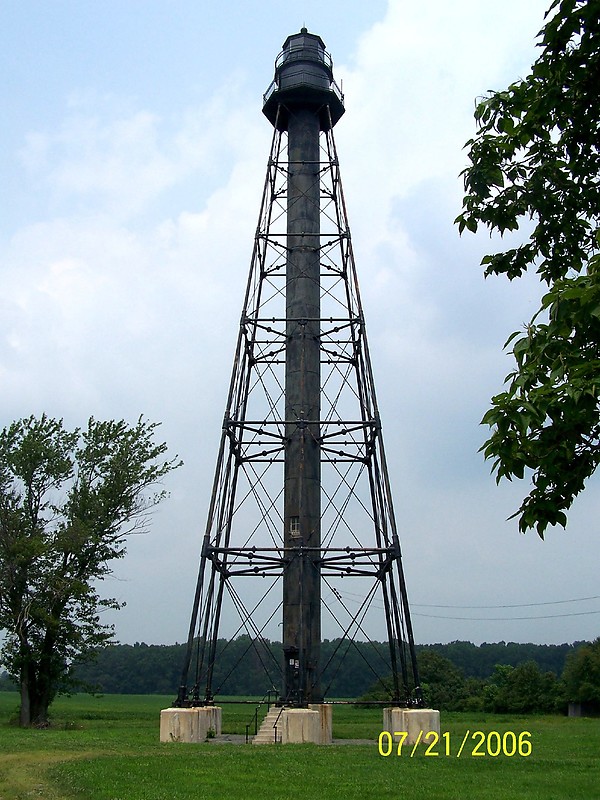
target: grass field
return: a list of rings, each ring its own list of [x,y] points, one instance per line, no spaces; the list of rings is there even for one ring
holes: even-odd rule
[[[0,692],[0,800],[43,798],[50,800],[205,800],[233,800],[239,798],[298,798],[302,800],[410,798],[414,800],[461,800],[468,798],[491,800],[597,800],[600,796],[600,720],[553,717],[505,717],[489,715],[442,714],[442,731],[448,734],[432,751],[440,754],[425,756],[425,747],[419,747],[413,758],[405,747],[399,757],[395,750],[385,758],[379,754],[377,741],[381,728],[381,711],[341,706],[334,708],[334,738],[371,739],[372,745],[289,745],[275,747],[208,743],[200,745],[160,744],[158,740],[159,712],[173,699],[153,696],[109,696],[98,698],[83,695],[58,700],[53,707],[53,727],[47,731],[22,730],[8,722],[17,709],[17,695]],[[223,716],[224,733],[243,733],[252,713],[252,706],[224,705]],[[513,736],[527,730],[532,734],[530,756],[489,755],[486,751],[495,752],[504,735],[508,751],[512,750]],[[467,737],[460,759],[456,754],[467,731],[482,731],[485,736]],[[472,756],[474,750],[485,754]]]

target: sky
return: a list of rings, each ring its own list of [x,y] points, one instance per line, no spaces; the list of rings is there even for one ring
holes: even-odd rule
[[[497,485],[478,450],[487,436],[480,420],[513,364],[502,347],[511,332],[522,328],[537,310],[541,289],[533,275],[511,283],[502,278],[483,278],[480,257],[501,244],[484,234],[459,236],[453,221],[460,211],[466,141],[474,134],[474,99],[524,76],[535,57],[535,40],[548,2],[537,0],[369,0],[264,0],[260,2],[185,0],[4,0],[0,9],[0,61],[4,105],[0,141],[3,204],[0,225],[0,423],[44,412],[75,428],[91,417],[161,421],[160,435],[186,464],[164,482],[171,496],[154,512],[148,534],[134,537],[103,590],[127,604],[117,615],[106,615],[121,642],[172,643],[186,638],[199,554],[272,131],[261,111],[263,93],[273,79],[273,63],[286,37],[304,25],[322,37],[334,61],[334,73],[345,94],[346,113],[335,129],[373,365],[417,643],[463,641],[560,643],[594,638],[600,634],[600,600],[597,581],[600,487],[594,479],[570,512],[568,527],[549,530],[544,542],[509,519],[527,490],[528,481]]]

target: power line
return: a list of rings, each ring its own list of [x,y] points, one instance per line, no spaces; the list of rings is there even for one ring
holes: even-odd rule
[[[554,601],[546,601],[537,603],[470,606],[434,604],[410,604],[411,608],[430,608],[476,610],[506,609],[519,608],[528,608],[540,606],[556,605],[581,602],[600,599],[600,596],[590,596],[586,597]],[[576,612],[563,614],[541,615],[513,617],[468,617],[430,614],[414,611],[412,616],[450,620],[471,621],[525,621],[530,620],[563,618],[577,616],[600,614],[600,610]],[[362,596],[352,592],[344,592],[343,595],[351,602],[358,602],[353,598]],[[375,604],[379,608],[383,608]]]
[[[540,606],[553,605],[581,602],[600,599],[600,595],[554,601],[546,601],[534,603],[513,604],[491,605],[459,605],[410,603],[410,608],[433,608],[452,609],[475,610],[484,610],[514,608],[524,608]],[[363,596],[352,592],[344,592],[343,595],[349,597],[361,597]],[[583,613],[597,613],[595,612],[580,612]]]
[[[587,615],[600,614],[600,610],[595,611],[575,612],[566,614],[548,615],[520,617],[465,617],[425,614],[417,612],[412,613],[415,616],[452,620],[475,621],[516,621],[520,620],[524,621],[540,619],[551,619]],[[498,606],[500,609],[502,606]]]
[[[410,603],[411,608],[436,608],[459,609],[468,609],[472,610],[481,609],[525,608],[529,607],[549,605],[554,605],[579,602],[600,599],[600,596],[589,596],[591,597],[578,598],[565,600],[540,602],[536,603],[517,604],[469,606],[457,605],[429,604]],[[597,613],[595,612],[581,612],[584,613]]]

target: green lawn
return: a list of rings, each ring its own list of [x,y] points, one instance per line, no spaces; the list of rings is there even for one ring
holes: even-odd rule
[[[34,797],[61,800],[80,798],[98,800],[224,800],[265,797],[274,800],[298,796],[305,800],[361,800],[366,797],[454,800],[468,798],[498,800],[567,800],[600,798],[600,720],[456,714],[442,714],[442,731],[450,734],[433,749],[440,755],[427,757],[423,746],[410,758],[410,749],[384,757],[379,755],[377,738],[381,730],[381,710],[334,707],[334,738],[372,738],[372,745],[298,745],[258,747],[212,743],[199,745],[161,744],[158,740],[159,713],[173,698],[150,696],[110,696],[95,698],[83,695],[58,700],[53,708],[53,728],[44,731],[22,730],[8,723],[17,706],[17,695],[0,692],[0,800],[23,800]],[[460,759],[455,755],[467,731],[497,732],[490,739],[493,751],[505,732],[531,732],[531,756],[471,756],[481,736],[467,739]],[[253,706],[224,705],[223,726],[227,733],[243,733],[252,714]],[[451,756],[443,754],[449,740]]]

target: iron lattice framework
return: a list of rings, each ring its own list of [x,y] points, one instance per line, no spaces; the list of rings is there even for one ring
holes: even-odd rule
[[[390,675],[389,700],[403,706],[421,704],[408,603],[371,366],[332,124],[319,133],[319,162],[309,165],[316,183],[306,195],[319,203],[320,227],[317,243],[319,264],[320,318],[291,318],[286,307],[286,277],[293,254],[290,250],[287,223],[290,212],[290,175],[308,164],[289,161],[287,125],[275,126],[250,269],[201,557],[178,705],[200,705],[213,702],[220,687],[213,684],[221,619],[238,618],[237,633],[248,633],[251,647],[280,617],[284,603],[275,589],[293,568],[300,590],[307,585],[320,595],[320,607],[330,629],[338,630],[337,667],[343,669],[341,655],[358,639],[369,639],[373,615],[384,618],[389,650],[376,675]],[[284,519],[284,455],[295,430],[302,445],[317,447],[320,455],[320,544],[316,548],[294,539],[296,519]],[[286,401],[285,368],[287,343],[294,337],[318,346],[320,357],[320,407],[318,419],[291,413]],[[319,702],[327,694],[326,677],[332,665],[318,662],[318,641],[313,649],[313,663],[303,663],[302,653],[288,652],[280,660],[261,650],[270,687],[282,680],[288,703]],[[305,247],[314,247],[309,236]],[[286,523],[293,529],[284,535]]]

